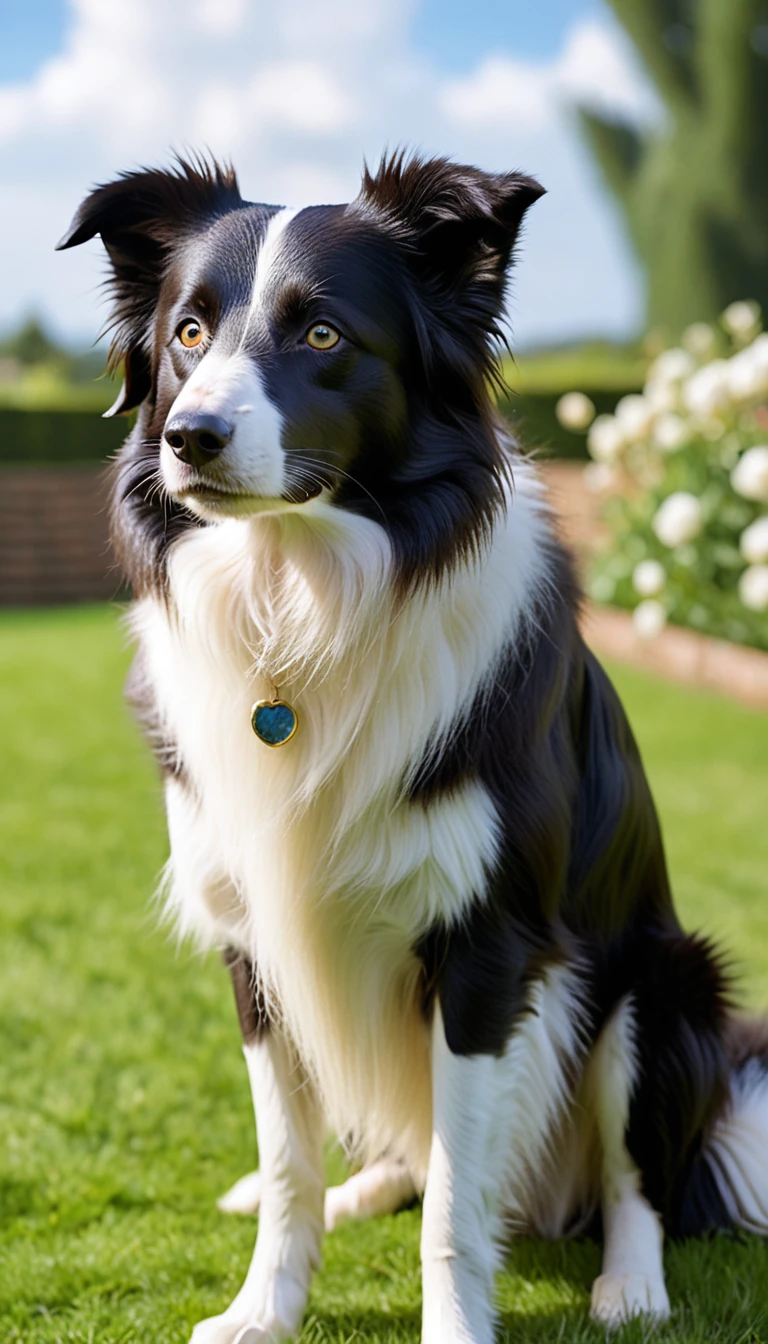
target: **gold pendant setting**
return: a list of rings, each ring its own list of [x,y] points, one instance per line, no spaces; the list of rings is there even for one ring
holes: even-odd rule
[[[276,692],[273,700],[261,700],[255,703],[251,710],[251,726],[256,736],[267,746],[274,748],[284,746],[297,732],[299,721],[297,711],[287,702],[279,698]]]

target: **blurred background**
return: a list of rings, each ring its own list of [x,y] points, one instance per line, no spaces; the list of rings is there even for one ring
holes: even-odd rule
[[[52,249],[87,190],[128,168],[169,163],[172,151],[209,149],[235,163],[244,197],[293,205],[350,200],[357,192],[362,163],[400,144],[538,176],[549,192],[529,214],[512,285],[502,415],[535,454],[583,571],[587,636],[607,662],[638,737],[662,819],[677,903],[685,923],[720,939],[753,1006],[768,1000],[768,332],[768,0],[133,0],[0,0],[0,778],[0,1339],[11,1344],[161,1344],[188,1338],[192,1322],[222,1308],[237,1288],[253,1241],[253,1226],[215,1213],[215,1197],[255,1163],[252,1119],[228,984],[217,962],[174,953],[147,904],[168,851],[158,777],[121,701],[129,654],[120,621],[124,598],[108,549],[106,465],[131,425],[99,417],[116,395],[104,372],[101,244],[56,255]],[[389,1344],[419,1340],[418,1218],[418,1212],[333,1234],[311,1302],[304,1344],[359,1338]],[[669,1249],[677,1344],[733,1344],[768,1338],[768,1279],[762,1242],[723,1240]],[[519,1246],[499,1289],[508,1337],[525,1344],[562,1336],[601,1344],[605,1333],[587,1322],[589,1284],[600,1259],[596,1245]]]
[[[651,523],[667,493],[703,493],[684,468],[687,444],[736,430],[727,393],[686,404],[684,384],[707,363],[721,364],[760,336],[768,278],[768,0],[481,0],[470,6],[459,0],[289,0],[3,0],[0,25],[0,456],[4,468],[0,518],[0,605],[109,597],[117,584],[105,558],[104,480],[96,469],[119,445],[127,425],[97,418],[115,394],[102,376],[106,348],[94,340],[104,319],[100,244],[57,256],[52,248],[86,191],[125,168],[167,163],[173,150],[206,148],[235,163],[245,197],[292,205],[349,200],[357,191],[362,163],[399,144],[450,155],[493,169],[522,168],[539,176],[549,192],[529,218],[512,289],[508,324],[518,364],[506,363],[510,393],[501,406],[528,446],[554,459],[596,457],[600,468],[584,475],[551,473],[580,544],[604,547],[588,578],[595,599],[632,608],[650,599],[635,627],[648,636],[670,620],[753,646],[768,647],[757,617],[768,611],[768,540],[764,521],[745,552],[739,541],[768,498],[765,480],[748,506],[709,452],[717,488],[705,506],[697,551],[665,565],[664,595],[647,567],[638,589],[631,576],[642,559],[665,561]],[[753,378],[738,375],[737,419],[768,393],[768,355],[758,341]],[[651,370],[652,407],[634,402],[659,354],[670,345],[687,353]],[[731,444],[727,467],[766,434],[757,418],[754,435]],[[604,504],[610,494],[645,502],[639,517]],[[732,514],[726,537],[706,525],[724,502]],[[752,475],[768,477],[768,463],[752,454]],[[740,586],[749,564],[764,567]]]

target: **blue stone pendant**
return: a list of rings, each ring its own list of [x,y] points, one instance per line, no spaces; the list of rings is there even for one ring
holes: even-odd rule
[[[266,745],[272,747],[279,747],[287,743],[296,733],[298,726],[298,714],[292,706],[283,700],[276,698],[272,700],[260,700],[251,709],[251,725],[256,736]]]

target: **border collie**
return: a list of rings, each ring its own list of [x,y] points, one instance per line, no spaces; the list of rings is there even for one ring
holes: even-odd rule
[[[496,416],[492,392],[505,284],[524,213],[543,192],[534,179],[399,154],[368,173],[353,203],[292,210],[243,201],[233,171],[202,161],[125,175],[89,195],[59,246],[68,249],[99,234],[109,256],[115,362],[125,369],[115,413],[139,410],[114,474],[114,544],[135,597],[131,622],[139,649],[128,689],[163,769],[170,839],[167,898],[182,931],[225,951],[234,982],[257,1118],[260,1172],[234,1188],[226,1207],[261,1207],[257,1244],[243,1287],[226,1312],[195,1327],[193,1344],[255,1344],[288,1338],[299,1328],[326,1223],[394,1210],[422,1193],[423,1344],[489,1344],[494,1335],[494,1275],[510,1229],[558,1238],[601,1221],[605,1259],[591,1296],[593,1317],[613,1325],[637,1313],[667,1317],[662,1238],[723,1228],[768,1231],[768,1026],[734,1017],[724,970],[709,942],[683,931],[673,908],[659,825],[636,745],[614,690],[578,632],[578,590],[533,470]],[[321,1147],[328,1123],[361,1167],[345,1186],[325,1193]]]

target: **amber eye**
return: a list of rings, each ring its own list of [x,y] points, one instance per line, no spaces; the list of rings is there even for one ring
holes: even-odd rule
[[[334,328],[324,323],[320,323],[311,327],[306,335],[306,341],[314,350],[323,351],[332,349],[340,340],[340,333]]]
[[[193,320],[184,323],[180,328],[178,332],[178,336],[182,344],[187,348],[194,348],[200,345],[203,339],[203,332],[200,324]]]

